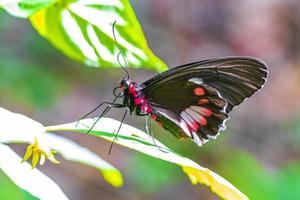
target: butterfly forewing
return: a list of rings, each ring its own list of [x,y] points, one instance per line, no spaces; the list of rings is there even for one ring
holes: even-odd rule
[[[196,143],[200,145],[211,138],[215,138],[219,131],[225,128],[224,122],[228,117],[228,112],[237,105],[260,89],[265,82],[267,74],[267,67],[262,61],[255,58],[245,57],[229,57],[225,58],[206,60],[177,67],[169,70],[154,77],[144,83],[142,92],[145,97],[153,109],[153,118],[160,123],[163,127],[171,132],[178,138],[192,138]]]

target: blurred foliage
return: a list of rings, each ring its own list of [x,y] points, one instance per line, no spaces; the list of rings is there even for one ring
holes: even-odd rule
[[[270,199],[275,200],[287,199],[292,200],[298,200],[300,195],[300,191],[299,187],[300,183],[300,162],[290,162],[279,168],[280,169],[269,170],[260,163],[250,154],[245,152],[239,151],[233,151],[232,155],[227,155],[227,157],[222,157],[218,163],[219,173],[223,174],[225,178],[226,177],[234,184],[239,186],[239,189],[248,195],[249,199],[262,200]]]
[[[300,182],[300,162],[293,162],[289,163],[285,166],[278,172],[277,177],[275,192],[277,194],[277,198],[278,200],[283,199],[288,199],[295,200],[299,199],[300,195],[300,188],[299,190]]]
[[[225,177],[230,177],[229,180],[238,185],[240,189],[248,195],[250,199],[264,200],[267,199],[276,199],[276,193],[274,192],[275,186],[274,184],[276,179],[270,174],[264,168],[251,154],[243,153],[238,151],[235,153],[230,154],[232,155],[227,155],[227,157],[220,158],[222,161],[218,164],[220,164],[219,169],[220,173],[223,173]]]
[[[32,35],[26,35],[21,38],[12,38],[6,33],[11,32],[18,32],[18,24],[17,20],[9,16],[1,10],[0,13],[0,28],[8,31],[0,33],[0,41],[2,44],[0,47],[0,92],[5,95],[6,101],[10,101],[28,107],[36,109],[44,109],[54,104],[56,99],[64,93],[68,86],[67,87],[66,79],[62,77],[62,75],[58,69],[62,67],[52,66],[50,65],[58,65],[59,59],[55,62],[55,60],[47,59],[50,56],[56,56],[54,51],[40,39],[38,39]],[[22,49],[19,47],[27,47],[27,49]],[[46,58],[48,62],[44,62]]]
[[[300,143],[300,117],[296,117],[296,118],[293,122],[288,124],[287,131],[295,137],[297,143]]]
[[[39,199],[35,197],[26,191],[21,189],[12,182],[0,169],[0,199],[6,200],[9,196],[9,200],[37,200]]]
[[[55,99],[60,95],[62,95],[65,88],[64,80],[60,77],[56,76],[53,72],[45,70],[38,65],[30,63],[25,64],[17,61],[12,58],[4,57],[0,56],[0,91],[5,94],[7,99],[15,101],[31,107],[40,108],[44,108],[52,105],[55,103]],[[6,75],[9,74],[9,76]]]
[[[181,181],[183,181],[184,177],[181,173],[179,173],[180,170],[175,166],[161,160],[157,159],[141,154],[134,154],[128,161],[129,165],[128,167],[129,175],[132,179],[132,182],[136,188],[141,191],[147,193],[151,193],[151,194],[159,192],[165,189],[173,186]]]
[[[7,199],[9,196],[9,199],[14,200],[20,200],[25,199],[23,194],[21,191],[8,177],[0,170],[0,199]]]

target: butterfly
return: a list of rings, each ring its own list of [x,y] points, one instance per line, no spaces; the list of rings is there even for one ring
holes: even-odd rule
[[[129,110],[130,114],[134,113],[138,116],[146,116],[157,122],[161,127],[170,132],[178,139],[182,139],[189,138],[200,146],[210,139],[215,139],[221,130],[225,130],[225,122],[229,117],[231,110],[260,89],[266,82],[268,71],[267,66],[262,60],[252,57],[222,57],[224,58],[209,59],[187,64],[170,69],[153,77],[141,84],[130,79],[127,70],[127,77],[122,78],[118,87],[114,90],[115,99],[112,103],[106,102],[103,103],[108,105],[99,118],[108,112],[111,107],[127,108],[122,119],[122,123]],[[117,99],[121,99],[121,103],[115,103]],[[117,95],[116,91],[117,89],[121,90]],[[104,104],[102,103],[96,109]]]

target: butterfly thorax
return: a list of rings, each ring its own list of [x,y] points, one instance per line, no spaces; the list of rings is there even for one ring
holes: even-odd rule
[[[142,86],[136,82],[133,81],[129,79],[123,79],[120,84],[123,92],[123,104],[127,106],[129,109],[131,113],[135,111],[137,115],[147,115],[152,113],[152,109],[151,107],[142,93]]]

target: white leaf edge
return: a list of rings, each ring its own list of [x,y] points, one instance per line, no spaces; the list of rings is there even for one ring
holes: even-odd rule
[[[34,196],[42,200],[51,200],[56,199],[63,200],[67,200],[68,198],[57,184],[47,176],[41,172],[37,169],[32,169],[28,163],[21,163],[22,159],[10,148],[6,145],[0,143],[0,168],[16,185],[25,190]]]

